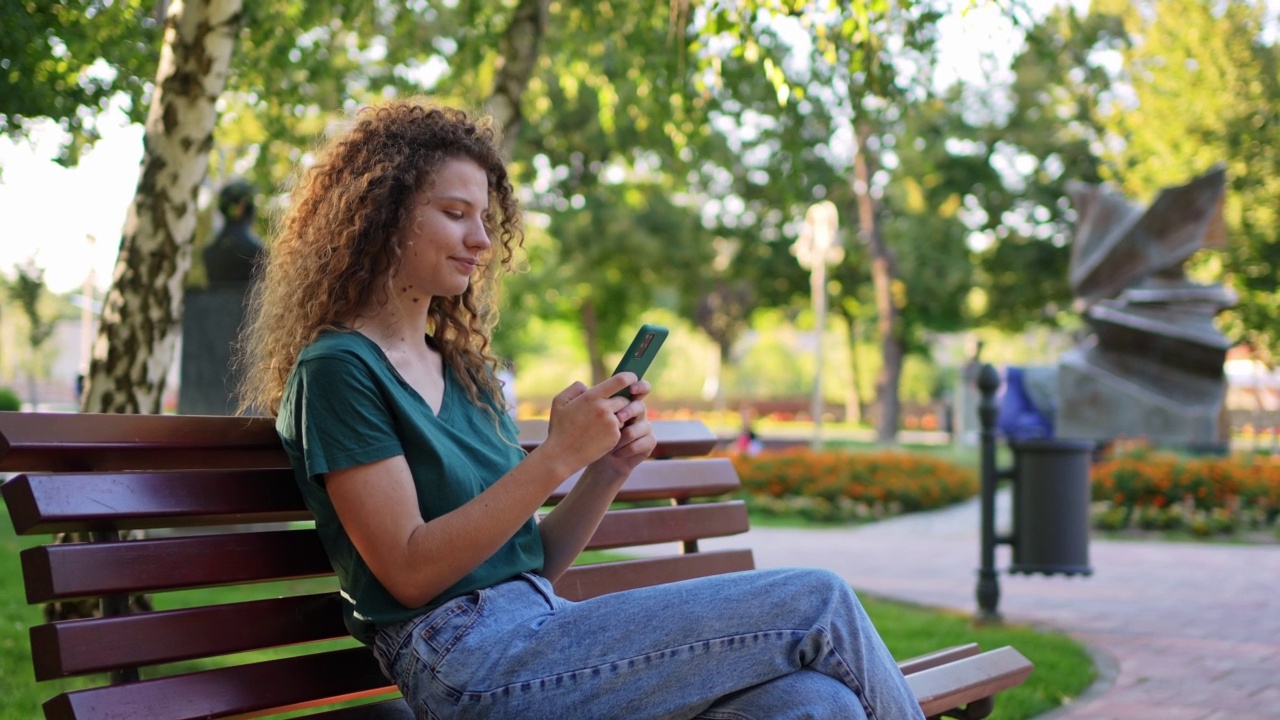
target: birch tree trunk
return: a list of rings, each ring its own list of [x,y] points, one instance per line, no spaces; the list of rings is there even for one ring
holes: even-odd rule
[[[152,414],[162,411],[162,398],[180,332],[185,280],[190,264],[196,217],[197,191],[205,176],[217,117],[216,103],[223,90],[242,17],[242,0],[175,0],[169,4],[155,87],[145,127],[144,152],[135,197],[127,213],[111,289],[106,296],[81,405],[83,411]]]
[[[868,123],[861,121],[856,123],[857,151],[854,168],[855,179],[854,186],[859,212],[859,232],[871,253],[871,269],[877,313],[877,326],[882,346],[883,360],[882,368],[876,382],[876,398],[880,411],[877,420],[877,437],[880,442],[889,443],[895,442],[900,411],[899,388],[905,349],[901,336],[900,310],[893,295],[893,287],[897,279],[894,256],[884,241],[880,226],[878,202],[871,192],[871,181],[876,169],[867,142],[871,133]]]

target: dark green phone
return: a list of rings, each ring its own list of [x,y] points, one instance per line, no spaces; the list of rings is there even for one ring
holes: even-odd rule
[[[614,371],[613,375],[628,371],[636,374],[638,380],[642,378],[668,334],[668,329],[658,325],[644,324],[639,330]],[[613,396],[631,397],[629,386]]]

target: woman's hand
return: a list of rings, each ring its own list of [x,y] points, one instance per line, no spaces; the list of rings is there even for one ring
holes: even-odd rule
[[[643,400],[651,390],[651,385],[644,380],[631,384],[632,400],[615,415],[622,424],[622,428],[619,439],[612,450],[590,465],[598,477],[607,481],[626,478],[637,465],[649,456],[655,448],[657,443],[652,424],[647,417],[647,408]]]
[[[540,523],[545,553],[543,575],[553,580],[559,577],[571,564],[596,530],[603,515],[632,470],[653,451],[656,441],[643,399],[650,391],[649,383],[635,381],[633,373],[623,373],[589,390],[573,386],[557,397],[557,402],[568,393],[557,418],[553,402],[553,425],[549,428],[548,441],[532,452],[538,453],[550,444],[552,435],[568,431],[575,403],[586,397],[589,404],[597,390],[608,402],[604,405],[615,408],[603,422],[604,427],[612,428],[612,443],[585,462],[586,469],[571,491]],[[631,400],[611,397],[628,384],[633,396]]]
[[[642,402],[636,409],[637,400],[613,396],[626,387],[641,388],[647,393],[648,384],[637,382],[634,374],[628,372],[614,376],[591,388],[580,382],[575,382],[553,398],[547,438],[541,447],[565,464],[566,474],[570,474],[618,449],[626,423],[638,415],[643,418],[644,410]]]

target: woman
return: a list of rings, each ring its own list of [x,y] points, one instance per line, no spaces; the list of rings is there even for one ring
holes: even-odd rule
[[[590,388],[576,381],[553,399],[547,440],[526,457],[505,409],[490,346],[495,286],[522,240],[520,214],[492,126],[456,110],[410,100],[365,110],[320,156],[297,187],[255,296],[246,349],[245,405],[270,409],[339,580],[348,628],[371,649],[419,718],[920,718],[920,710],[904,679],[846,584],[825,571],[758,571],[624,592],[573,604],[556,596],[551,586],[580,552],[622,483],[656,445],[644,402],[651,386],[624,372]],[[582,481],[539,523],[533,518],[555,487],[581,469]],[[632,399],[613,397],[629,386]]]

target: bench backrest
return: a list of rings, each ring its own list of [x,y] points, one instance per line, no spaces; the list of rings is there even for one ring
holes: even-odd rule
[[[24,550],[21,559],[29,604],[102,597],[107,616],[46,623],[30,629],[33,663],[37,680],[103,673],[130,681],[59,694],[45,705],[47,718],[186,718],[268,714],[393,692],[367,651],[349,638],[341,622],[335,581],[269,418],[0,413],[0,473],[19,473],[0,488],[17,533],[78,533],[93,541],[49,544]],[[698,552],[697,539],[745,532],[749,524],[741,501],[689,502],[736,490],[739,480],[728,459],[705,457],[717,440],[701,422],[659,421],[657,459],[642,463],[624,488],[591,541],[589,550],[672,543],[670,553],[572,568],[557,584],[557,592],[574,600],[634,587],[752,568],[750,550]],[[530,449],[545,439],[545,422],[522,423],[521,444]],[[383,703],[358,710],[362,717],[400,716],[404,703]],[[150,593],[156,610],[128,612],[128,597]],[[253,599],[225,598],[216,588],[254,586]],[[280,657],[239,659],[234,654],[270,649]],[[555,503],[572,486],[572,478],[552,496]]]

